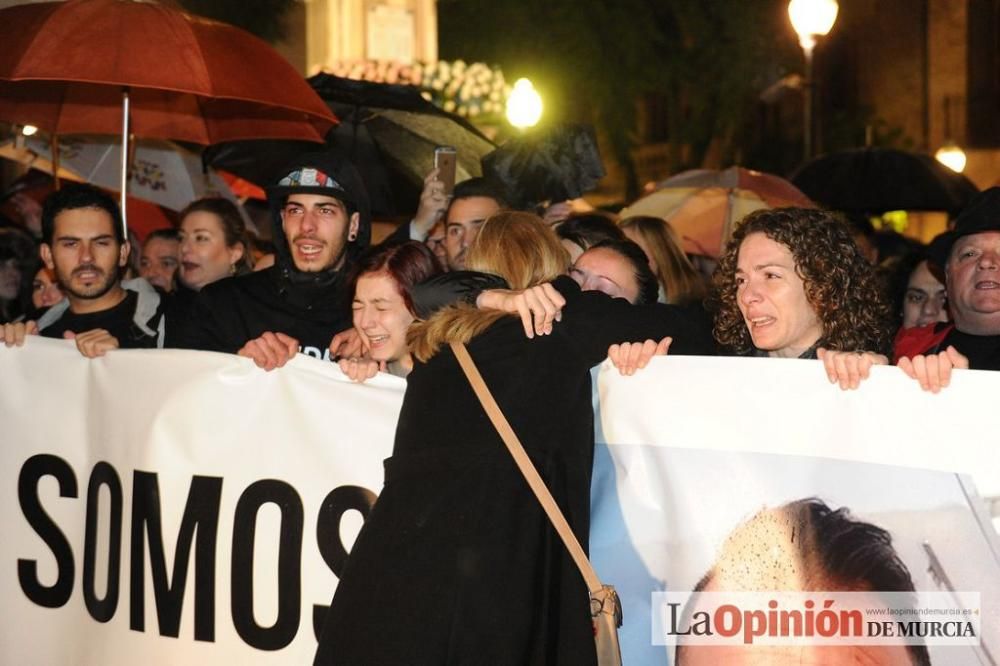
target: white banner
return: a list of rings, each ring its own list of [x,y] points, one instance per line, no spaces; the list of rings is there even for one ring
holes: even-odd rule
[[[821,362],[792,360],[676,357],[659,359],[632,377],[621,377],[605,363],[600,378],[600,440],[611,444],[597,446],[592,506],[591,555],[602,577],[617,587],[624,603],[623,652],[626,664],[665,664],[674,653],[666,636],[653,634],[652,592],[690,592],[721,558],[729,535],[763,509],[812,498],[890,532],[893,548],[908,569],[916,591],[980,594],[984,633],[980,647],[928,647],[933,664],[1000,664],[1000,545],[982,496],[1000,496],[1000,436],[994,415],[1000,388],[1000,372],[956,371],[950,387],[936,395],[923,392],[896,367],[877,367],[857,391],[843,391],[827,382]]]
[[[346,381],[334,365],[299,356],[281,371],[265,373],[238,356],[174,351],[118,351],[96,360],[82,359],[70,343],[33,338],[21,349],[0,348],[0,413],[4,514],[0,559],[0,591],[5,619],[0,630],[0,664],[310,663],[316,647],[315,623],[332,596],[340,567],[380,486],[405,382],[385,375],[361,386]],[[943,590],[925,565],[931,554],[953,589],[981,591],[984,612],[995,612],[1000,594],[996,540],[972,482],[951,472],[972,472],[983,494],[1000,492],[1000,455],[991,406],[1000,388],[1000,375],[966,372],[938,397],[922,393],[894,369],[879,369],[859,391],[844,393],[827,384],[817,363],[735,359],[667,358],[629,379],[604,372],[601,383],[603,440],[596,453],[592,552],[602,578],[618,587],[626,604],[623,646],[627,664],[668,664],[671,655],[651,633],[650,605],[653,592],[689,590],[711,564],[728,531],[762,507],[814,495],[889,530],[919,589]]]
[[[366,509],[381,487],[383,458],[389,457],[404,381],[386,376],[361,386],[347,382],[333,365],[300,356],[282,371],[264,373],[247,360],[230,355],[173,351],[118,351],[88,362],[69,343],[33,338],[22,349],[0,349],[3,504],[5,508],[0,556],[0,588],[5,620],[0,627],[0,664],[307,664],[315,654],[314,608],[328,606],[346,553],[363,520],[359,509]]]

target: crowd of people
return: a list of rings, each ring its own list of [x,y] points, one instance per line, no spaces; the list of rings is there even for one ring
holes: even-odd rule
[[[35,331],[49,337],[74,337],[84,353],[98,355],[117,347],[171,347],[239,353],[268,369],[280,367],[298,351],[324,359],[344,359],[343,369],[360,380],[383,368],[402,375],[410,364],[404,342],[410,323],[456,299],[521,312],[528,332],[548,333],[563,304],[557,291],[540,286],[514,294],[503,279],[467,270],[467,257],[486,219],[509,209],[507,192],[482,177],[465,181],[447,195],[435,171],[428,175],[416,215],[376,248],[368,248],[371,224],[364,184],[349,163],[329,155],[312,155],[292,163],[268,193],[274,224],[274,251],[254,274],[254,247],[236,205],[222,198],[193,201],[180,215],[179,228],[154,231],[138,249],[126,241],[115,202],[94,188],[70,186],[51,195],[43,207],[40,244],[15,224],[0,226],[0,319],[8,346]],[[699,272],[668,222],[652,217],[616,218],[600,212],[545,218],[568,253],[565,271],[583,290],[597,290],[635,305],[658,303],[682,313],[694,339],[677,341],[673,354],[691,345],[701,353],[823,359],[830,379],[849,389],[857,386],[873,365],[894,363],[933,391],[948,383],[952,368],[1000,369],[1000,316],[994,312],[993,260],[1000,231],[1000,196],[996,187],[981,194],[946,233],[928,247],[907,244],[905,254],[879,257],[876,242],[846,219],[821,209],[779,209],[754,212],[737,228],[711,277]],[[139,256],[137,275],[127,260]],[[385,315],[389,302],[398,312]]]
[[[181,213],[179,229],[151,233],[140,250],[129,243],[115,200],[90,185],[67,185],[45,199],[39,244],[13,225],[0,229],[0,337],[9,348],[29,344],[31,335],[72,339],[84,357],[98,357],[117,349],[170,347],[237,354],[272,372],[299,353],[335,362],[355,381],[385,371],[408,379],[386,485],[355,547],[327,619],[316,663],[327,662],[330,646],[367,664],[404,662],[418,644],[430,663],[461,661],[486,651],[505,663],[589,663],[587,597],[572,564],[487,423],[479,418],[460,424],[440,417],[442,409],[478,409],[449,345],[466,344],[583,544],[587,542],[593,433],[590,368],[609,355],[624,375],[634,372],[659,353],[821,359],[824,377],[846,389],[857,388],[875,365],[895,364],[929,391],[948,385],[953,369],[1000,370],[1000,187],[980,193],[941,239],[904,257],[873,258],[848,220],[820,209],[786,208],[753,212],[737,227],[710,278],[700,273],[666,220],[647,217],[621,219],[601,213],[563,217],[511,210],[507,192],[484,178],[470,179],[447,193],[434,171],[427,176],[416,215],[384,241],[372,246],[370,209],[364,184],[352,164],[333,154],[303,155],[277,174],[268,192],[274,252],[255,269],[253,246],[236,207],[221,198],[194,201]],[[500,642],[487,633],[497,617],[510,629]],[[498,544],[497,525],[522,538]],[[128,268],[131,253],[141,257],[137,276]]]

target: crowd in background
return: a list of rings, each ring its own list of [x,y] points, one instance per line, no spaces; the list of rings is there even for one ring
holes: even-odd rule
[[[478,177],[458,184],[449,194],[435,172],[428,174],[416,214],[379,245],[368,247],[371,224],[363,182],[350,165],[326,155],[317,162],[308,157],[279,176],[287,184],[268,190],[274,225],[271,242],[251,236],[236,205],[222,197],[193,201],[180,213],[178,228],[153,231],[141,243],[132,235],[119,261],[97,269],[100,285],[73,286],[92,258],[65,260],[54,250],[56,217],[75,206],[103,207],[124,249],[115,202],[72,201],[81,189],[100,200],[99,191],[72,185],[49,196],[34,222],[0,219],[0,323],[17,324],[51,337],[84,334],[95,302],[116,305],[128,294],[137,294],[157,319],[138,322],[129,342],[109,335],[94,349],[100,353],[116,346],[165,346],[242,353],[271,370],[299,351],[322,358],[343,359],[352,377],[363,378],[381,369],[403,375],[412,365],[405,338],[409,326],[422,315],[413,290],[438,274],[451,273],[451,278],[420,289],[421,299],[437,308],[457,299],[485,299],[486,305],[518,311],[544,334],[559,310],[559,295],[530,290],[511,296],[503,280],[466,271],[466,258],[484,222],[518,199],[493,182]],[[931,389],[947,383],[952,366],[1000,370],[1000,354],[992,337],[1000,333],[987,303],[992,297],[989,267],[961,272],[951,246],[999,233],[996,189],[981,194],[952,229],[927,246],[890,231],[876,231],[867,218],[811,209],[773,209],[750,214],[736,230],[720,261],[686,255],[669,221],[653,217],[618,218],[608,211],[574,215],[562,201],[535,210],[554,231],[567,251],[565,271],[584,290],[596,290],[636,305],[662,304],[689,320],[700,353],[824,359],[830,379],[854,388],[874,364],[897,362]],[[296,209],[309,228],[289,238],[288,193],[313,197],[328,194],[341,204],[344,226],[333,236],[321,228],[328,209]],[[334,189],[300,179],[319,164],[318,174],[341,173]],[[17,329],[8,327],[8,345]],[[248,276],[255,269],[270,277]]]

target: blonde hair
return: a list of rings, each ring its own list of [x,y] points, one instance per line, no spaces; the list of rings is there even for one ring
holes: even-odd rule
[[[682,304],[703,300],[707,295],[707,285],[683,251],[679,237],[671,225],[663,219],[647,216],[635,216],[623,219],[619,223],[620,228],[634,230],[643,240],[657,269],[657,276],[666,298],[666,302],[672,304]]]
[[[534,214],[515,211],[505,211],[490,217],[483,225],[469,252],[466,263],[468,269],[494,274],[505,279],[512,290],[520,290],[552,280],[565,273],[569,265],[569,255],[551,228]],[[435,355],[444,344],[455,342],[466,343],[509,313],[496,310],[480,310],[473,305],[463,303],[444,308],[425,321],[418,322],[411,326],[408,336],[409,349],[416,360],[425,362]]]

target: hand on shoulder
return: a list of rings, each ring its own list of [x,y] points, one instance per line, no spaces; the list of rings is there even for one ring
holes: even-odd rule
[[[520,316],[524,327],[525,335],[530,339],[536,335],[546,335],[551,334],[554,322],[561,321],[562,309],[567,301],[549,282],[520,291],[514,290],[496,289],[484,291],[477,297],[476,306],[482,309],[494,309]]]

